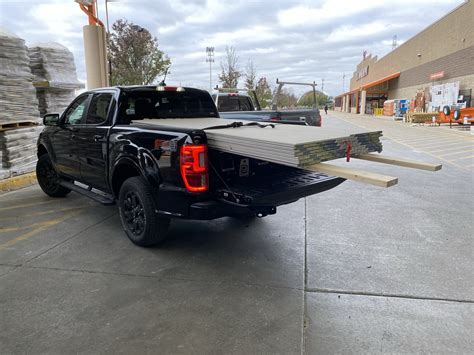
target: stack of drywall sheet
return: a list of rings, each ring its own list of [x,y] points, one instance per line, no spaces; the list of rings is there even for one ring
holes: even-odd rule
[[[197,118],[193,119],[153,119],[141,121],[134,121],[135,125],[151,124],[160,126],[204,130],[207,138],[209,147],[222,151],[255,158],[293,167],[304,167],[321,162],[345,157],[349,146],[351,147],[351,155],[360,155],[382,150],[382,145],[380,141],[381,132],[363,132],[344,129],[344,131],[322,127],[313,127],[281,124],[277,124],[272,127],[261,128],[257,126],[245,126],[236,128],[210,129],[206,128],[228,124],[234,122],[226,119],[208,118]],[[242,121],[243,125],[250,121]]]
[[[33,84],[36,86],[39,103],[39,108],[42,115],[55,112],[60,113],[63,111],[75,96],[76,90],[84,87],[83,83],[79,82],[76,71],[73,54],[65,47],[57,43],[38,44],[29,48],[28,52],[31,62],[31,68],[32,72],[35,76]]]
[[[29,59],[24,41],[13,34],[1,29],[0,30],[0,123],[3,122],[23,120],[28,121],[40,121],[40,116],[38,110],[38,102],[36,96],[36,91],[32,83],[33,77],[29,65]]]

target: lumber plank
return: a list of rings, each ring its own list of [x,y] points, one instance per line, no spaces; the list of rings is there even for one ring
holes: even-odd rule
[[[390,187],[396,185],[398,182],[398,178],[379,174],[366,171],[358,170],[350,168],[338,166],[326,163],[319,163],[304,168],[307,170],[318,172],[340,177],[350,180],[373,185],[381,187]]]
[[[441,164],[435,164],[425,163],[404,159],[375,154],[365,154],[363,155],[354,156],[354,158],[370,161],[382,163],[392,165],[405,167],[423,170],[432,171],[436,171],[441,170],[442,166]]]

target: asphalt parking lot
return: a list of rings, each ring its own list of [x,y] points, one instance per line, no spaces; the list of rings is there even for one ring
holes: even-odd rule
[[[306,354],[395,352],[470,353],[474,347],[473,210],[473,163],[451,161],[444,155],[442,171],[433,173],[353,160],[352,166],[399,177],[398,186],[384,189],[348,181],[336,188],[280,208],[276,215],[250,221],[225,218],[209,222],[181,221],[172,224],[170,239],[159,248],[145,249],[134,246],[122,232],[116,207],[104,207],[74,193],[63,199],[50,199],[36,186],[0,195],[0,353],[257,353]],[[413,127],[383,120],[385,154],[430,162],[440,162],[438,153],[399,140],[413,132]],[[323,124],[341,127],[354,124],[365,128],[373,122],[330,113]],[[473,140],[465,133],[468,151],[467,156],[472,156]],[[429,132],[435,144],[438,132],[425,127],[419,132]]]

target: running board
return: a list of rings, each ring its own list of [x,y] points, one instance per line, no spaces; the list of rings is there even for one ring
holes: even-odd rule
[[[66,181],[62,181],[61,180],[60,185],[66,188],[76,192],[89,198],[97,202],[107,206],[113,205],[115,204],[115,200],[111,197],[110,198],[94,192],[89,189],[84,188],[73,183]]]

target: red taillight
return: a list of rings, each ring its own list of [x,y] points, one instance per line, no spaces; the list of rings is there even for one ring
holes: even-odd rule
[[[207,145],[182,145],[180,153],[180,170],[186,189],[191,192],[202,192],[207,191],[209,186]]]
[[[233,96],[231,97],[239,96],[239,94],[237,93],[229,93],[228,96]]]
[[[157,86],[156,89],[158,91],[170,91],[183,92],[186,90],[182,87],[170,86]]]

